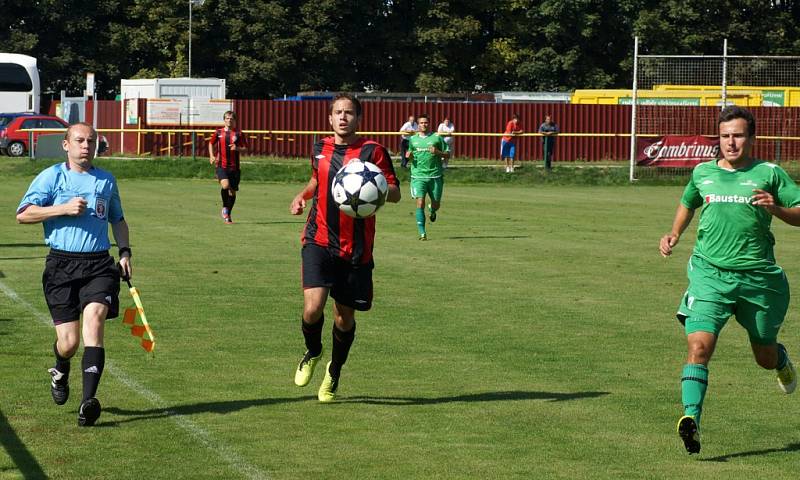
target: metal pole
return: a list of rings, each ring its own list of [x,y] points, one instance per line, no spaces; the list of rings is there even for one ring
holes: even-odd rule
[[[727,37],[723,44],[723,52],[722,75],[722,108],[726,108],[724,107],[727,106]]]
[[[120,126],[119,124],[120,131],[119,133],[120,149],[119,153],[122,154],[124,153],[124,132],[126,120],[126,114],[125,109],[126,103],[126,99],[123,97],[120,103]]]
[[[96,96],[96,90],[93,90],[92,95],[92,108],[93,106],[92,115],[93,115],[92,124],[95,129],[97,129],[97,128],[98,106]]]
[[[192,42],[192,37],[191,30],[192,24],[192,7],[193,1],[189,0],[189,27],[188,50],[188,77],[191,78],[191,64],[192,50],[191,46]]]
[[[630,182],[635,181],[634,174],[634,170],[636,155],[636,122],[637,92],[638,50],[638,35],[635,39],[634,54],[632,95],[631,114],[630,157],[630,165],[629,178]]]

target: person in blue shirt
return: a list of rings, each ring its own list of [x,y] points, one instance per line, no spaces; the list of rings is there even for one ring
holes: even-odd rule
[[[97,146],[97,133],[90,124],[78,123],[68,128],[62,143],[68,160],[45,169],[34,179],[21,201],[16,213],[16,220],[22,224],[43,223],[45,242],[51,249],[46,259],[42,280],[45,297],[55,328],[57,338],[54,346],[55,366],[49,370],[51,377],[51,393],[55,404],[62,405],[68,402],[70,359],[76,354],[82,335],[84,346],[81,368],[83,379],[83,395],[78,414],[78,426],[93,426],[101,414],[101,406],[95,396],[104,367],[105,353],[103,345],[104,323],[106,319],[118,317],[119,305],[120,275],[128,279],[131,275],[129,229],[124,217],[117,182],[112,174],[92,165]],[[119,250],[119,266],[108,252],[111,247],[108,232],[109,223]]]

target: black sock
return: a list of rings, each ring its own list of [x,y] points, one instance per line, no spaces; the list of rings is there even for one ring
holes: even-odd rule
[[[322,348],[321,338],[324,321],[324,314],[316,324],[309,324],[301,320],[302,330],[305,340],[306,347],[313,357],[320,355]]]
[[[332,331],[333,342],[331,364],[329,370],[332,377],[337,378],[340,376],[341,369],[347,359],[351,347],[354,340],[356,326],[354,322],[353,328],[346,332],[339,330],[334,324]]]
[[[61,382],[65,382],[68,378],[70,371],[70,358],[62,357],[58,351],[57,346],[57,339],[54,343],[53,348],[56,360],[54,368],[63,374]]]
[[[223,208],[229,209],[229,197],[228,190],[226,189],[221,189],[221,196]]]
[[[232,210],[236,201],[236,195],[230,195],[229,193],[229,210]]]
[[[82,360],[83,380],[83,401],[96,396],[97,390],[104,367],[105,359],[105,352],[103,347],[85,347]]]

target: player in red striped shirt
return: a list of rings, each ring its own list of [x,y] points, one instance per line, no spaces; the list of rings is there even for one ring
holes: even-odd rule
[[[372,307],[372,270],[374,266],[372,255],[375,230],[375,216],[358,220],[342,213],[334,201],[330,187],[336,172],[345,164],[354,159],[371,162],[380,167],[389,185],[387,202],[398,203],[401,197],[398,181],[388,152],[382,145],[359,137],[356,132],[362,115],[361,102],[348,94],[339,94],[332,100],[329,121],[334,134],[316,143],[312,163],[312,177],[306,186],[293,200],[290,206],[290,214],[302,215],[308,200],[313,199],[302,238],[302,282],[304,294],[304,308],[302,318],[302,329],[307,350],[299,364],[295,376],[295,385],[304,386],[310,382],[316,365],[322,357],[321,335],[324,319],[324,308],[329,294],[334,300],[334,319],[331,361],[327,364],[325,376],[318,392],[320,402],[329,402],[335,399],[342,367],[346,360],[355,335],[355,310],[366,311]]]
[[[240,170],[240,153],[247,150],[247,141],[241,130],[236,127],[237,118],[234,111],[226,111],[223,116],[225,127],[216,129],[209,140],[208,144],[210,163],[216,165],[215,177],[219,180],[221,188],[222,207],[221,215],[227,225],[232,223],[231,212],[235,203],[241,177]]]

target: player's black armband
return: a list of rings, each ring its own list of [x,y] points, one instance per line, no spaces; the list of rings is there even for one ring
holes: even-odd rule
[[[119,249],[118,254],[118,255],[121,259],[123,255],[125,253],[127,253],[129,258],[130,256],[131,258],[132,254],[131,249],[128,247],[123,247]]]

